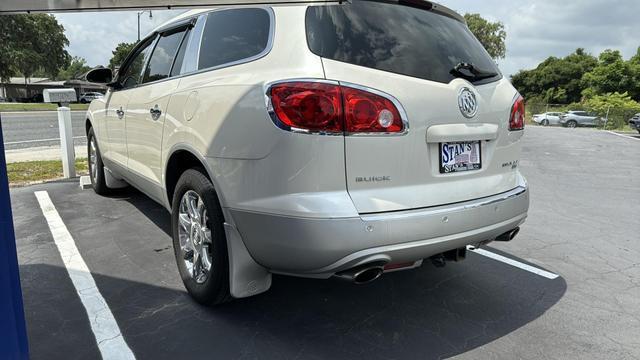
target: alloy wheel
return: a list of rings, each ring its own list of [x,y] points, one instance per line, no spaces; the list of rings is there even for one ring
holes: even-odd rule
[[[96,184],[98,179],[97,180],[98,171],[96,163],[97,163],[97,148],[95,140],[95,137],[92,137],[90,141],[89,152],[89,165],[90,175],[92,180],[94,184]]]
[[[196,283],[201,284],[207,280],[212,267],[213,260],[211,255],[212,239],[212,232],[208,225],[209,221],[206,208],[203,200],[195,191],[189,190],[183,196],[180,203],[178,217],[178,221],[179,225],[178,230],[181,252],[185,267],[191,277]]]

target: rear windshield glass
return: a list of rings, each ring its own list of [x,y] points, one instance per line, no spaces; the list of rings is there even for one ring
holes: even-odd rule
[[[460,63],[472,63],[476,69],[499,74],[479,82],[486,83],[502,78],[496,65],[482,46],[464,24],[452,18],[429,11],[393,4],[360,1],[349,4],[325,6],[312,6],[308,8],[306,18],[307,39],[311,51],[322,57],[348,63],[443,83],[448,83],[458,76],[452,74],[452,69]]]

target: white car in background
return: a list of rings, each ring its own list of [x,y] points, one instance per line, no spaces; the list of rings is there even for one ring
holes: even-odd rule
[[[560,123],[560,116],[564,113],[560,112],[546,112],[546,113],[534,115],[533,117],[533,121],[540,125],[544,126],[557,125]]]
[[[529,191],[519,166],[525,114],[524,101],[469,30],[462,16],[440,5],[424,2],[410,4],[369,1],[356,2],[233,7],[188,12],[158,28],[137,45],[113,80],[110,69],[94,69],[86,78],[109,85],[106,96],[91,103],[86,123],[91,180],[96,193],[103,194],[128,182],[171,211],[175,257],[185,286],[197,301],[211,305],[269,290],[273,273],[320,279],[336,276],[360,284],[373,281],[385,272],[417,268],[427,258],[442,266],[445,260],[462,260],[468,245],[480,246],[494,240],[510,241],[528,215]]]

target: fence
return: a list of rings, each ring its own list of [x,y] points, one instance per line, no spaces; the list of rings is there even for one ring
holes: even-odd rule
[[[565,114],[569,111],[585,111],[599,118],[593,126],[603,129],[610,130],[629,130],[628,125],[628,121],[633,117],[640,112],[638,109],[634,109],[615,107],[611,107],[603,111],[597,111],[586,106],[573,104],[571,105],[555,104],[527,103],[527,119],[530,123],[534,123],[533,116],[538,114],[555,113]],[[547,124],[551,126],[558,126],[559,124],[552,120]]]

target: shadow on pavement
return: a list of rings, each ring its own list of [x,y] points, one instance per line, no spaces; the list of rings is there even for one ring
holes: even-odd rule
[[[388,274],[370,285],[356,286],[336,280],[315,280],[275,276],[270,292],[251,298],[238,300],[217,308],[207,308],[194,303],[182,287],[168,283],[131,281],[102,274],[94,274],[95,281],[112,310],[128,344],[140,359],[218,358],[301,359],[389,359],[427,359],[444,358],[464,353],[509,334],[541,316],[562,298],[568,288],[564,279],[549,280],[475,254],[470,254],[466,262],[450,264],[445,269],[437,269],[427,262],[421,269]],[[23,287],[32,355],[34,359],[51,358],[51,348],[63,351],[67,345],[83,358],[97,349],[87,319],[64,268],[50,265],[22,265]],[[114,196],[133,205],[165,233],[170,234],[169,213],[137,191],[130,190]],[[171,267],[176,265],[159,262],[156,266]]]
[[[95,280],[112,310],[128,344],[140,359],[216,358],[303,359],[365,359],[412,358],[430,359],[443,358],[461,354],[506,335],[541,316],[561,298],[566,290],[566,282],[560,278],[554,281],[534,278],[530,273],[523,276],[530,278],[523,287],[524,278],[515,279],[507,273],[508,281],[482,275],[487,264],[474,264],[473,268],[453,265],[437,270],[428,265],[418,270],[385,275],[381,280],[367,286],[355,286],[335,280],[310,280],[275,276],[272,290],[260,296],[236,301],[217,308],[207,308],[194,303],[183,289],[172,289],[95,274]],[[52,283],[45,287],[23,282],[30,344],[33,359],[45,359],[66,343],[78,358],[91,358],[97,347],[91,335],[87,317],[72,288],[52,292]],[[20,272],[28,278],[35,274],[46,274],[47,278],[56,279],[54,287],[66,287],[70,281],[64,268],[48,265],[23,265]]]

